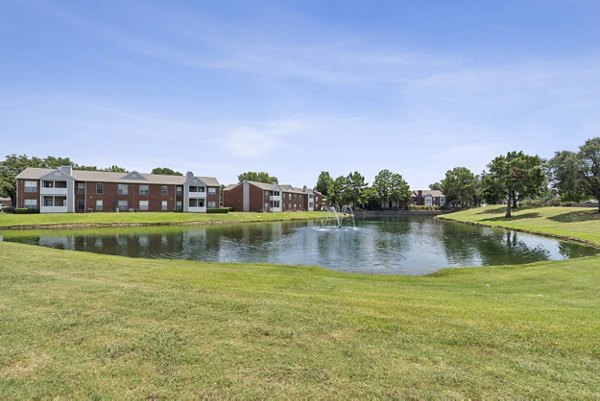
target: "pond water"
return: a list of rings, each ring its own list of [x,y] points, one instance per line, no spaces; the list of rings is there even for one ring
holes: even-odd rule
[[[280,222],[253,224],[177,227],[153,227],[130,229],[97,229],[90,233],[74,231],[62,232],[38,232],[31,236],[21,233],[4,233],[0,239],[56,248],[136,257],[182,259],[218,262],[269,263],[296,265],[315,265],[339,271],[386,274],[423,275],[448,267],[458,267],[529,263],[536,261],[557,260],[597,254],[597,250],[577,244],[513,231],[474,226],[423,217],[401,217],[372,218],[356,220],[356,225],[338,227],[329,221]]]

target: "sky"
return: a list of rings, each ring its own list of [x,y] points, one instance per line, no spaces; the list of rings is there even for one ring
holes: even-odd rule
[[[558,150],[575,150],[588,139],[600,135],[600,0],[404,0],[352,1],[348,0],[212,1],[116,1],[0,0],[0,157],[10,154],[69,157],[79,164],[106,167],[115,164],[144,174],[159,166],[216,178],[223,184],[235,183],[243,171],[265,171],[279,178],[279,183],[314,186],[321,170],[335,177],[359,170],[370,184],[383,168],[402,175],[415,190],[442,179],[446,171],[462,165],[479,174],[494,157],[516,149],[548,159]]]

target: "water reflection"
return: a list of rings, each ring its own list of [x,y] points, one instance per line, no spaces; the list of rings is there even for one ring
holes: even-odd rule
[[[133,257],[187,259],[220,262],[257,262],[302,265],[319,265],[336,270],[372,273],[397,274],[426,274],[447,267],[516,264],[547,260],[557,260],[595,254],[596,250],[579,245],[512,231],[473,226],[437,220],[429,217],[390,217],[384,218],[357,220],[356,227],[337,227],[319,222],[273,223],[175,228],[117,229],[99,229],[90,234],[73,231],[60,235],[50,232],[33,237],[10,237],[10,233],[5,233],[4,240],[34,244],[55,248],[119,255]]]

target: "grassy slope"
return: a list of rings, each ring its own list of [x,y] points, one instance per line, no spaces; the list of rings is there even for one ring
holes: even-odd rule
[[[438,218],[493,226],[497,226],[544,234],[575,238],[590,242],[600,246],[600,215],[595,208],[544,207],[536,208],[517,209],[513,211],[513,217],[509,219],[504,218],[505,207],[499,206],[487,206],[489,207],[476,208],[440,216]]]
[[[429,277],[381,276],[341,274],[320,269],[258,265],[227,265],[177,261],[146,260],[64,251],[0,242],[0,399],[63,398],[99,399],[296,398],[431,398],[448,399],[481,398],[600,399],[600,271],[597,258],[511,267],[460,269],[447,270]]]
[[[318,218],[326,216],[327,212],[294,212],[272,213],[251,213],[235,212],[224,214],[187,213],[143,212],[139,213],[66,213],[21,215],[0,213],[0,230],[16,226],[72,225],[96,225],[119,224],[173,224],[208,223],[253,222]]]

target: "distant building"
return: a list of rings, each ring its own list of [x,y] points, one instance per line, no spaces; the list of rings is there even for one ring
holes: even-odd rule
[[[6,198],[0,197],[0,208],[7,208],[12,206],[12,202],[11,198]]]
[[[16,177],[17,185],[17,208],[38,209],[42,213],[138,211],[160,211],[205,212],[209,209],[219,207],[220,191],[220,184],[215,177],[198,177],[189,172],[184,176],[141,174],[137,172],[121,173],[75,170],[68,166],[63,166],[57,169],[27,168]]]
[[[412,190],[411,204],[415,205],[428,206],[439,206],[437,207],[445,206],[446,202],[446,199],[443,193],[439,190]]]
[[[251,181],[244,181],[244,182],[227,186],[223,191],[223,202],[225,207],[230,207],[237,211],[249,212],[250,211],[271,212],[294,211],[306,211],[321,210],[323,203],[323,196],[318,192],[312,190],[305,186],[300,188],[285,184],[270,184]]]

